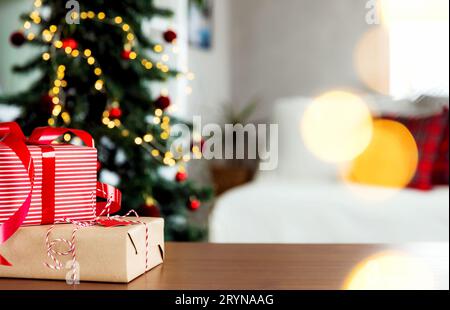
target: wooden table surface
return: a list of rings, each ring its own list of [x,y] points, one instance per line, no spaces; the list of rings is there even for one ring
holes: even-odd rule
[[[420,281],[427,289],[431,278],[433,288],[448,289],[449,275],[449,244],[416,244],[400,246],[368,245],[242,245],[167,243],[165,263],[128,284],[89,283],[84,281],[79,285],[71,286],[59,281],[26,280],[18,279],[0,279],[0,290],[28,289],[65,290],[80,289],[89,290],[106,289],[110,290],[121,289],[135,290],[158,289],[176,290],[183,289],[223,289],[227,290],[256,289],[276,290],[281,289],[343,289],[351,276],[355,277],[355,267],[367,266],[360,274],[362,278],[369,272],[400,272],[406,282],[405,285],[411,285],[411,281]],[[368,258],[372,263],[364,264]]]

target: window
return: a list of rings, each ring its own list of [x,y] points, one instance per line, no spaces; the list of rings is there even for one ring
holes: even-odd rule
[[[449,4],[448,0],[384,0],[383,5],[383,13],[389,29],[390,45],[390,89],[391,95],[398,98],[411,97],[416,97],[424,94],[436,96],[449,96],[449,21],[448,16]]]

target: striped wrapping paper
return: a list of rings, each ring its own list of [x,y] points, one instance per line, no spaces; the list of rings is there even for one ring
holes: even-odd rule
[[[89,147],[59,144],[52,144],[55,151],[55,223],[67,217],[73,220],[86,221],[94,220],[96,208],[97,160],[97,150]],[[30,185],[26,170],[12,150],[0,144],[0,223],[4,222],[19,208],[26,198],[30,190]],[[35,167],[35,184],[33,190],[30,211],[23,225],[40,225],[42,217],[42,152],[40,147],[28,145]]]

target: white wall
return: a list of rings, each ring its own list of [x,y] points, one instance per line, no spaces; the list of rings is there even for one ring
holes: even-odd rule
[[[258,114],[262,118],[270,113],[272,104],[277,98],[295,96],[310,96],[337,87],[364,88],[353,68],[353,49],[362,35],[369,27],[365,21],[366,10],[365,5],[366,1],[356,0],[340,0],[336,1],[322,0],[226,0],[231,3],[232,21],[232,60],[231,64],[232,96],[235,102],[245,102],[254,96],[262,98],[262,106]]]
[[[214,2],[214,10],[213,14],[214,18],[213,43],[212,49],[206,51],[191,47],[189,53],[189,67],[195,73],[196,78],[191,84],[193,88],[193,92],[188,101],[189,110],[192,115],[201,115],[205,121],[214,121],[220,119],[221,105],[231,100],[231,49],[230,34],[232,20],[231,11],[231,0],[218,0]]]

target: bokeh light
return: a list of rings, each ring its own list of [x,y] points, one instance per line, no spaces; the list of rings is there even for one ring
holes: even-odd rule
[[[403,125],[395,121],[379,119],[374,121],[373,126],[373,134],[370,143],[363,153],[354,160],[350,165],[346,180],[356,183],[395,188],[403,188],[407,186],[415,175],[418,163],[418,152],[417,145],[414,138],[408,129]]]
[[[384,25],[389,26],[395,23],[401,22],[434,21],[448,21],[449,17],[449,0],[379,0],[379,4],[381,8],[381,20]]]
[[[434,277],[431,271],[421,259],[401,253],[389,252],[383,252],[368,258],[356,266],[344,283],[343,288],[347,290],[414,290],[421,289],[430,290],[435,287]]]
[[[372,27],[365,33],[363,35],[357,44],[354,51],[354,68],[360,80],[371,90],[381,94],[388,95],[390,90],[389,86],[389,67],[390,63],[389,58],[389,37],[387,29],[382,26],[375,26],[377,27]]]
[[[351,93],[342,91],[332,91],[317,98],[307,107],[301,122],[300,129],[302,137],[307,148],[316,156],[320,159],[327,162],[336,163],[348,161],[353,159],[362,153],[368,145],[372,136],[372,117],[369,109],[361,98]]]

